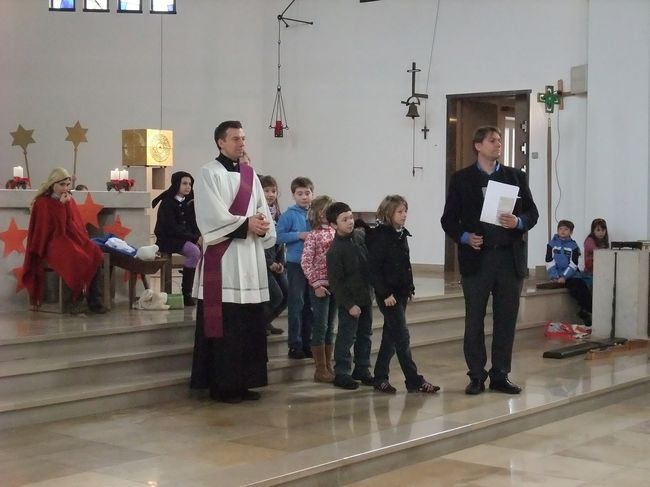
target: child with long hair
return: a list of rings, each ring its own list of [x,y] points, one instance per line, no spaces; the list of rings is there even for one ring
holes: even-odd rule
[[[308,219],[312,229],[306,238],[301,259],[301,266],[310,286],[310,299],[313,315],[311,349],[316,366],[314,381],[330,383],[335,379],[331,363],[333,347],[333,330],[336,313],[336,304],[330,291],[327,270],[326,254],[330,247],[335,235],[335,231],[329,224],[326,217],[326,210],[334,201],[328,196],[319,196],[313,200],[308,213]]]
[[[83,311],[79,297],[86,295],[89,310],[94,313],[105,313],[107,308],[103,307],[100,276],[103,255],[98,245],[91,241],[76,203],[70,191],[72,179],[69,173],[63,167],[52,170],[47,179],[40,187],[32,203],[25,257],[23,267],[23,283],[28,291],[31,303],[37,307],[42,303],[45,278],[45,262],[61,277],[71,294],[71,303],[66,303],[66,311],[75,314]]]
[[[601,218],[595,218],[591,224],[591,231],[584,241],[584,249],[585,259],[584,272],[590,275],[593,275],[593,262],[594,258],[593,254],[595,249],[605,249],[609,248],[609,239],[606,221]]]
[[[152,209],[160,203],[157,213],[157,219],[154,232],[156,236],[156,244],[163,253],[177,253],[183,255],[185,259],[183,266],[181,289],[185,306],[192,306],[196,304],[192,294],[195,271],[202,254],[202,238],[196,222],[193,187],[194,180],[190,173],[179,171],[172,174],[170,187],[152,201]]]
[[[418,372],[410,351],[410,337],[406,321],[406,308],[414,293],[414,285],[407,238],[411,235],[404,226],[407,216],[408,202],[401,195],[389,195],[384,198],[377,209],[377,226],[367,233],[366,242],[368,248],[370,275],[379,309],[384,317],[384,321],[381,344],[374,370],[374,389],[380,392],[394,394],[397,390],[389,383],[389,364],[395,353],[405,377],[405,382],[408,392],[436,393],[440,388],[426,381]]]

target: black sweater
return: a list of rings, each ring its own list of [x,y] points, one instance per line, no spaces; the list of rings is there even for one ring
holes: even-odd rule
[[[366,242],[368,249],[371,281],[378,301],[382,301],[392,294],[395,298],[410,297],[414,292],[414,287],[409,248],[407,238],[412,235],[405,229],[398,231],[388,225],[380,224],[375,227],[366,230]]]

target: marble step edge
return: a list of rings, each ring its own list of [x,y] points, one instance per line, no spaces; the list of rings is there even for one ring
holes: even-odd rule
[[[650,391],[650,375],[636,377],[620,383],[606,386],[581,394],[527,407],[515,412],[473,420],[454,423],[453,412],[449,424],[441,417],[419,421],[416,428],[411,424],[395,428],[390,433],[396,440],[387,445],[384,431],[374,432],[367,435],[293,453],[281,463],[269,461],[257,464],[255,471],[239,466],[234,466],[223,472],[223,476],[237,482],[236,485],[255,487],[282,485],[293,486],[329,485],[334,478],[347,484],[389,471],[393,463],[403,466],[446,454],[532,428],[599,408]],[[379,445],[383,445],[373,449],[360,450],[357,445]],[[399,455],[403,461],[391,460],[392,455]],[[264,479],[260,478],[258,472],[264,472]],[[342,473],[352,470],[352,475]],[[376,470],[369,473],[373,466]],[[319,463],[313,462],[317,458]]]
[[[67,355],[60,358],[15,360],[4,363],[0,372],[0,379],[19,376],[111,364],[187,354],[191,354],[193,350],[193,343],[186,344],[146,345],[131,349],[123,349],[110,353]],[[269,370],[275,370],[312,364],[311,360],[304,361],[275,356],[270,356],[269,361]],[[416,340],[411,343],[411,347],[418,347],[458,340],[462,338],[462,329],[459,334],[424,340]],[[410,321],[409,325],[417,324],[424,325],[436,320],[429,321],[423,319],[419,321]],[[274,342],[286,341],[286,336],[267,337]],[[517,325],[519,330],[540,325],[539,323]],[[379,341],[375,340],[373,344],[373,352],[376,352],[379,346]],[[382,328],[381,324],[373,325],[373,330],[378,330]],[[488,336],[492,331],[486,330]],[[11,362],[12,366],[6,367]]]
[[[142,346],[131,349],[123,349],[113,352],[101,352],[93,354],[88,353],[44,359],[26,359],[9,361],[5,363],[0,362],[2,366],[0,370],[0,379],[11,377],[79,368],[109,364],[173,356],[183,354],[191,354],[193,350],[192,344],[179,345],[175,344],[159,345]]]
[[[276,370],[288,368],[293,368],[308,365],[314,365],[313,359],[291,359],[284,357],[269,357],[268,370]],[[447,343],[462,340],[464,329],[460,328],[458,334],[436,338],[413,340],[410,344],[411,349],[415,348]],[[523,330],[541,327],[545,322],[531,322],[527,323],[518,323],[516,330]],[[372,346],[371,353],[376,354],[379,349],[381,339],[372,341]],[[485,328],[485,336],[491,336],[493,333],[491,328]]]
[[[28,409],[89,399],[93,399],[146,390],[158,389],[171,386],[189,384],[189,372],[162,372],[143,374],[122,378],[120,382],[108,384],[59,387],[44,395],[43,390],[26,393],[17,394],[13,399],[0,401],[0,413]],[[92,414],[91,410],[86,414]]]
[[[105,328],[86,331],[79,331],[49,335],[37,335],[25,337],[19,337],[8,339],[0,339],[0,347],[5,346],[24,344],[66,340],[93,337],[145,332],[169,329],[174,328],[187,328],[195,326],[195,320],[184,320],[165,323],[127,326],[112,328]],[[432,321],[440,321],[459,318],[464,316],[464,310],[439,310],[441,311],[422,312],[414,313],[411,318],[407,318],[409,323],[416,324]],[[272,335],[267,338],[272,342],[286,340],[286,333],[281,335]],[[373,329],[376,328],[381,316],[376,316],[374,320]],[[283,319],[279,324],[286,331],[286,323]],[[492,311],[488,310],[488,315]]]
[[[0,338],[0,346],[52,341],[111,335],[135,333],[167,329],[171,328],[186,327],[194,326],[195,322],[192,318],[192,320],[180,320],[162,323],[153,323],[130,325],[115,327],[99,328],[91,330],[66,332],[49,335],[35,335],[23,336],[12,338]]]
[[[19,394],[11,400],[0,401],[0,413],[39,407],[101,397],[105,397],[133,392],[187,384],[189,389],[189,382],[190,370],[178,371],[155,372],[137,375],[119,383],[99,385],[90,385],[59,387],[52,393],[46,393],[42,390]],[[293,360],[276,358],[269,361],[269,370],[276,370],[287,368],[309,367],[314,365],[312,360]],[[445,343],[462,339],[462,335],[452,337],[417,341],[411,343],[412,348]],[[517,325],[519,329],[529,328],[540,325],[539,323]],[[486,336],[492,333],[486,330]],[[373,354],[378,350],[374,349]]]

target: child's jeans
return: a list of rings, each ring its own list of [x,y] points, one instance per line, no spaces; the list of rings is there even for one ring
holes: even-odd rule
[[[278,274],[267,268],[269,292],[270,297],[267,309],[266,318],[269,324],[278,317],[287,306],[288,288],[288,280],[286,270]]]
[[[354,358],[355,368],[354,372],[359,375],[365,375],[364,373],[370,369],[370,361],[372,326],[372,305],[361,306],[361,313],[359,317],[355,318],[350,315],[347,309],[341,306],[338,307],[338,329],[334,347],[335,375],[352,375],[352,359],[350,351],[354,345]]]
[[[312,346],[319,346],[325,344],[329,345],[333,343],[333,331],[337,308],[334,295],[328,295],[321,298],[316,296],[314,289],[310,285],[310,298],[313,315],[313,321],[311,343]]]
[[[396,354],[400,365],[406,379],[405,382],[407,389],[416,389],[422,385],[423,377],[417,374],[417,367],[412,358],[410,347],[410,336],[407,326],[405,314],[407,303],[407,297],[398,297],[395,305],[390,307],[385,305],[382,299],[377,299],[378,306],[384,317],[384,322],[380,349],[376,360],[374,373],[376,385],[389,379],[389,364],[394,354]]]
[[[309,293],[307,280],[299,263],[287,262],[286,266],[287,270],[289,288],[288,289],[288,345],[290,349],[301,349],[310,347],[311,343],[311,333],[313,318],[311,307],[309,300]]]

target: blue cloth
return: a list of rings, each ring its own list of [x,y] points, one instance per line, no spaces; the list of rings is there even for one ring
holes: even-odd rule
[[[286,244],[286,261],[300,264],[304,245],[304,241],[299,238],[299,233],[311,231],[307,217],[308,209],[296,205],[290,207],[281,215],[276,227],[277,243],[282,244]]]
[[[137,248],[132,251],[128,251],[125,249],[119,249],[106,246],[107,240],[111,238],[119,238],[115,234],[110,233],[100,236],[93,237],[89,240],[98,245],[103,251],[113,251],[121,253],[134,257],[137,252]]]

